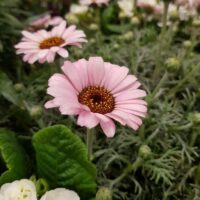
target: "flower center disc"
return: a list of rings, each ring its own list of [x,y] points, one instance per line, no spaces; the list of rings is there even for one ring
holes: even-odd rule
[[[97,113],[105,114],[113,111],[114,110],[115,102],[113,95],[106,89],[104,87],[96,86],[90,86],[85,88],[80,92],[80,93],[78,97],[79,102],[84,105],[88,106],[92,112]]]
[[[59,37],[52,37],[47,39],[46,39],[41,42],[39,46],[41,50],[42,49],[48,49],[55,46],[59,46],[65,42],[64,39],[63,39]]]

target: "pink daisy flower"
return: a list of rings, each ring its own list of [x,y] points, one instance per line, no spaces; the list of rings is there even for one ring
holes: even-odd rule
[[[44,15],[35,20],[30,23],[30,25],[29,29],[37,30],[39,29],[46,28],[50,26],[56,26],[60,24],[61,22],[65,21],[62,17],[58,16],[54,16],[52,17],[51,15],[47,14],[48,15]]]
[[[107,3],[111,0],[80,0],[80,4],[84,5],[88,5],[95,4],[99,5],[99,6],[103,4],[109,4]]]
[[[83,31],[79,30],[76,29],[76,26],[70,26],[66,28],[66,22],[62,22],[59,26],[54,27],[51,31],[41,30],[34,33],[33,33],[26,31],[22,31],[23,37],[21,42],[14,46],[17,50],[17,54],[24,54],[23,61],[32,64],[37,61],[41,62],[39,63],[43,63],[46,61],[49,63],[53,62],[55,58],[56,53],[60,55],[60,56],[64,58],[68,57],[68,52],[64,47],[71,45],[80,46],[82,42],[86,42],[88,41],[84,38],[86,37]]]
[[[62,115],[78,115],[77,124],[83,127],[93,128],[99,124],[107,137],[113,137],[115,134],[115,125],[113,121],[114,119],[123,125],[127,125],[136,131],[142,123],[141,117],[145,117],[147,110],[147,103],[140,98],[146,97],[146,92],[144,90],[138,89],[141,84],[138,82],[136,77],[128,74],[129,70],[127,67],[122,67],[106,62],[105,63],[101,57],[91,57],[89,60],[81,59],[73,63],[67,60],[62,67],[63,74],[55,73],[49,80],[47,93],[55,98],[49,101],[45,105],[46,108],[51,108],[58,107]]]

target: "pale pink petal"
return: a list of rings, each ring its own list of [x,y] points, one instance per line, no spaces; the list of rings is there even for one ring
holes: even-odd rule
[[[57,107],[57,105],[55,105],[54,100],[49,100],[51,101],[46,102],[44,106],[46,107],[44,108],[48,108],[46,109]]]
[[[68,51],[63,48],[60,48],[57,53],[64,58],[67,58],[69,55]]]
[[[114,87],[116,88],[112,90],[113,95],[114,93],[118,93],[118,92],[126,90],[128,88],[136,82],[137,78],[136,77],[132,75],[128,75],[117,87]]]
[[[80,80],[81,78],[80,79],[81,73],[80,75],[78,70],[77,72],[77,68],[74,65],[74,64],[69,61],[66,61],[62,67],[61,67],[63,71],[70,81],[76,90],[80,92],[83,88],[82,84]]]
[[[80,80],[82,84],[82,88],[84,88],[88,86],[89,86],[89,80],[87,70],[88,72],[87,67],[88,69],[88,63],[85,59],[81,59],[73,63],[74,65],[77,69],[77,71],[81,74],[80,79]]]
[[[133,90],[131,94],[130,91],[125,91],[127,90],[120,92],[122,93],[118,93],[117,96],[115,95],[114,94],[116,101],[120,101],[127,100],[135,99],[139,98],[144,97],[146,96],[146,92],[144,90],[136,89],[137,90]]]
[[[102,58],[98,57],[90,57],[88,64],[88,73],[89,81],[90,85],[95,85],[93,86],[100,85],[101,82],[104,76],[105,71],[104,70],[104,62]]]
[[[33,33],[31,33],[27,31],[22,31],[22,34],[29,39],[33,41],[37,42],[41,41],[42,38],[39,36]]]
[[[99,123],[99,119],[96,117],[94,113],[90,112],[82,111],[79,115],[78,117],[77,124],[83,127],[84,126],[90,129],[95,127]]]
[[[109,121],[108,122],[100,121],[100,125],[103,131],[108,138],[112,138],[115,134],[115,130],[116,128],[114,122],[110,119],[108,117]]]
[[[47,58],[47,62],[50,63],[52,63],[54,61],[55,57],[55,53],[51,51],[49,51],[46,57]]]
[[[119,67],[115,65],[108,63],[106,63],[104,64],[108,66],[104,69],[108,69],[105,71],[104,86],[110,90],[108,91],[112,91],[118,84],[120,84],[127,75],[129,70],[127,69],[129,68],[123,67]],[[112,77],[111,75],[112,73]]]

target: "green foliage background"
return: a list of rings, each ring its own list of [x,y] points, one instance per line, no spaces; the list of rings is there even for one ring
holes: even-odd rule
[[[96,55],[101,56],[107,61],[129,67],[131,73],[135,74],[141,82],[143,87],[148,93],[148,115],[139,131],[135,132],[131,129],[118,125],[116,136],[112,139],[107,139],[100,129],[96,128],[93,163],[97,165],[97,178],[99,187],[106,186],[112,188],[114,199],[119,200],[146,199],[151,200],[164,199],[179,199],[192,200],[200,198],[200,167],[199,163],[200,129],[200,68],[199,29],[188,23],[179,25],[176,31],[172,25],[165,34],[161,35],[156,23],[144,23],[138,27],[134,27],[126,20],[120,26],[118,19],[113,22],[110,12],[114,12],[109,7],[110,11],[101,11],[107,12],[107,19],[104,15],[104,33],[98,30],[91,30],[88,21],[84,21],[78,26],[86,32],[89,42],[80,49],[74,47],[70,48],[70,60],[85,58]],[[23,63],[20,56],[15,55],[14,45],[20,40],[20,32],[32,17],[47,11],[51,7],[56,12],[63,14],[67,13],[67,7],[60,1],[45,1],[1,0],[0,5],[0,110],[0,126],[12,129],[16,133],[28,154],[33,158],[34,154],[29,137],[42,128],[55,124],[63,124],[78,134],[84,142],[86,130],[77,126],[75,117],[61,116],[57,110],[46,110],[42,107],[48,99],[46,92],[48,78],[55,72],[60,72],[60,66],[64,60],[58,60],[54,63],[41,65],[37,64],[31,65]],[[169,69],[166,65],[166,60],[171,57],[180,59],[180,68]],[[191,46],[186,48],[182,43],[187,40],[191,41]],[[121,33],[116,33],[116,23]],[[35,112],[35,106],[42,106]],[[141,149],[145,145],[149,145],[147,149]],[[36,171],[33,166],[32,172]]]

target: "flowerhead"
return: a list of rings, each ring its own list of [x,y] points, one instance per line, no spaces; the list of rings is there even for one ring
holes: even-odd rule
[[[80,46],[82,42],[86,42],[85,35],[83,31],[75,29],[77,27],[73,25],[66,28],[66,22],[64,21],[58,26],[54,27],[51,31],[41,30],[34,33],[33,33],[26,31],[22,31],[23,37],[20,43],[14,46],[17,50],[17,54],[24,54],[23,61],[32,64],[37,61],[41,62],[39,63],[43,63],[46,61],[49,63],[53,62],[55,58],[56,54],[58,54],[62,57],[64,58],[68,57],[68,51],[64,48],[67,46],[72,45],[76,46]]]
[[[99,124],[107,137],[113,137],[115,133],[115,125],[113,120],[115,120],[123,125],[127,125],[136,131],[142,123],[141,117],[145,117],[147,110],[147,105],[145,101],[140,98],[146,97],[146,91],[139,89],[140,85],[141,85],[135,76],[128,74],[129,70],[127,67],[122,67],[103,61],[103,59],[99,57],[91,57],[89,60],[81,59],[73,63],[68,61],[66,61],[62,67],[63,74],[54,74],[49,80],[47,93],[55,98],[49,101],[45,105],[46,108],[52,108],[57,107],[63,115],[78,115],[77,124],[83,127],[93,128]]]
[[[0,200],[37,200],[36,190],[35,186],[32,181],[26,179],[22,179],[22,180],[15,181],[11,183],[7,183],[2,186],[0,190]]]
[[[80,0],[80,4],[84,5],[88,5],[95,4],[99,6],[103,4],[108,4],[110,0]]]
[[[58,16],[52,16],[48,14],[46,15],[40,16],[39,18],[31,22],[30,27],[31,28],[34,30],[40,30],[38,29],[48,28],[50,26],[56,26],[60,24],[61,22],[65,21],[62,17]]]
[[[57,188],[57,189],[49,191],[44,194],[40,200],[80,200],[80,198],[74,191],[63,188]]]

